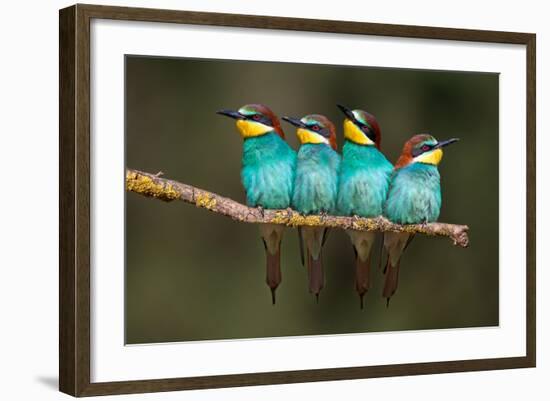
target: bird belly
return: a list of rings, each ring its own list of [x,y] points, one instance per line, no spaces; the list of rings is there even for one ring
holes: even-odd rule
[[[343,154],[340,173],[337,205],[338,213],[342,215],[357,215],[363,217],[373,217],[381,215],[389,186],[389,179],[394,168],[381,153],[373,146],[361,146],[346,140],[343,149]]]
[[[271,161],[271,162],[243,168],[241,175],[247,198],[247,204],[254,207],[261,206],[267,209],[283,209],[289,207],[291,198],[293,176],[292,165],[284,161]]]
[[[297,159],[297,165],[292,202],[292,207],[301,213],[306,214],[315,214],[323,212],[332,212],[335,208],[337,189],[338,172],[340,160],[339,155],[326,145],[314,145],[306,144],[301,146]]]
[[[432,222],[438,220],[441,204],[441,196],[439,179],[439,175],[436,168],[431,169],[428,167],[416,167],[412,172],[404,171],[396,176],[392,185],[385,208],[385,215],[392,221],[401,224],[415,224],[419,223]]]
[[[388,187],[388,182],[387,175],[374,172],[365,171],[363,172],[358,172],[348,177],[342,177],[339,188],[338,201],[338,211],[344,215],[356,215],[364,217],[374,217],[382,214],[384,201],[385,201]]]
[[[315,214],[323,212],[329,213],[334,210],[337,191],[336,174],[328,172],[310,171],[298,177],[295,183],[292,203],[292,207],[301,213],[306,214]]]
[[[283,140],[275,133],[269,133],[261,136],[248,138],[244,141],[241,174],[241,181],[245,189],[248,205],[254,207],[260,206],[267,209],[281,209],[289,207],[291,198],[294,179],[296,162],[296,152]]]

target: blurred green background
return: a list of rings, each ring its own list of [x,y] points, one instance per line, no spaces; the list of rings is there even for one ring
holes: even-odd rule
[[[390,161],[396,161],[404,142],[413,134],[427,132],[440,139],[459,137],[463,140],[447,149],[440,167],[443,197],[440,221],[470,225],[470,248],[454,247],[449,239],[417,236],[402,259],[399,288],[387,310],[382,294],[383,277],[375,255],[371,278],[374,285],[365,298],[365,309],[361,311],[354,287],[354,255],[346,233],[333,229],[324,250],[326,284],[318,305],[308,292],[305,268],[301,267],[296,231],[288,228],[282,246],[283,281],[277,292],[277,304],[272,307],[269,288],[265,284],[264,250],[255,225],[237,223],[225,217],[179,202],[165,203],[128,192],[126,200],[126,342],[130,344],[158,342],[469,327],[498,325],[498,145],[498,74],[492,74],[259,62],[126,56],[126,166],[153,173],[163,171],[165,176],[245,202],[239,176],[242,142],[232,120],[215,114],[220,108],[238,108],[247,103],[265,103],[278,115],[299,116],[311,113],[326,114],[340,129],[343,117],[335,103],[367,110],[376,116],[382,128],[382,149]],[[294,128],[283,122],[289,144],[298,147]]]

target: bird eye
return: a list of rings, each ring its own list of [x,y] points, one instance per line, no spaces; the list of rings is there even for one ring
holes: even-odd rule
[[[421,148],[422,151],[428,151],[430,148],[431,147],[427,145],[423,145]]]
[[[321,130],[319,129],[321,128],[317,125],[313,125],[315,126],[312,126],[312,130],[317,131]]]
[[[252,116],[253,120],[258,121],[259,121],[261,117],[259,116],[261,115],[256,114]]]

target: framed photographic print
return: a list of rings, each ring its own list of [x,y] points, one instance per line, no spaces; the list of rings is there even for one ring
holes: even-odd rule
[[[60,390],[74,396],[84,396],[530,367],[535,367],[535,34],[85,5],[76,5],[60,11]]]

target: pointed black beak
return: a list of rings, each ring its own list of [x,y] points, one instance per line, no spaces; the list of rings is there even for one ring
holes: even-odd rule
[[[454,138],[447,140],[443,141],[439,141],[434,147],[435,148],[442,148],[451,144],[459,141],[459,138]]]
[[[237,111],[229,110],[220,110],[215,113],[222,115],[235,119],[244,119],[245,117]]]
[[[301,128],[305,128],[306,126],[301,120],[293,117],[289,117],[285,116],[281,118],[296,127]]]
[[[344,113],[346,117],[353,121],[355,121],[356,120],[354,114],[353,116],[352,110],[340,104],[337,104],[337,107]]]

